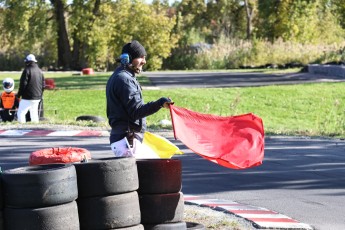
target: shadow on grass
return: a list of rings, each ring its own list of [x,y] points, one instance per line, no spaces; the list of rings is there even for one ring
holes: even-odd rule
[[[73,89],[105,89],[107,81],[111,75],[111,72],[110,74],[94,75],[75,75],[59,77],[58,78],[50,77],[55,80],[54,81],[57,88],[58,89],[62,89],[66,90]],[[143,76],[139,76],[138,80],[142,86],[145,86],[150,84],[150,82],[147,77]]]

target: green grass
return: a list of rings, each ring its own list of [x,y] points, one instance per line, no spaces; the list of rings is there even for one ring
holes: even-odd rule
[[[266,134],[304,135],[315,136],[345,137],[345,83],[317,83],[313,84],[290,85],[236,88],[177,89],[155,90],[143,90],[145,102],[156,100],[162,96],[171,97],[174,101],[176,106],[187,108],[199,112],[224,116],[248,113],[254,113],[263,119]],[[45,78],[54,78],[57,90],[45,90],[44,96],[45,122],[55,124],[66,124],[94,126],[107,126],[107,124],[94,124],[90,122],[76,122],[75,117],[82,115],[92,115],[106,117],[105,84],[111,73],[105,73],[88,76],[73,75],[69,73],[46,73]],[[161,119],[170,119],[170,115],[168,110],[163,109],[146,119],[150,128],[157,128]],[[13,77],[16,81],[16,91],[20,74],[0,73],[1,80],[5,77]],[[143,86],[148,85],[150,81],[142,75],[139,79]]]

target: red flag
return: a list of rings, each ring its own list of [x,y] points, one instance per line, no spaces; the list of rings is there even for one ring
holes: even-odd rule
[[[244,169],[256,166],[261,165],[264,155],[264,132],[262,120],[261,118],[251,113],[242,115],[225,117],[207,114],[202,114],[183,108],[181,108],[170,104],[170,110],[175,138],[178,139],[194,152],[208,160],[228,168],[237,169]]]

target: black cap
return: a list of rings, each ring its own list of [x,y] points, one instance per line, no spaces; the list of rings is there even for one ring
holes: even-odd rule
[[[134,40],[130,43],[125,44],[122,49],[122,54],[126,53],[129,54],[130,58],[130,62],[132,62],[133,59],[138,58],[142,56],[146,56],[147,54],[144,47],[138,42],[138,41]]]

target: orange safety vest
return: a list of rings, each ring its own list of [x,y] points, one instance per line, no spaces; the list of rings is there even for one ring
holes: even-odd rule
[[[8,93],[4,92],[1,94],[1,98],[2,104],[4,109],[12,109],[15,103],[16,98],[16,94],[14,92]]]

